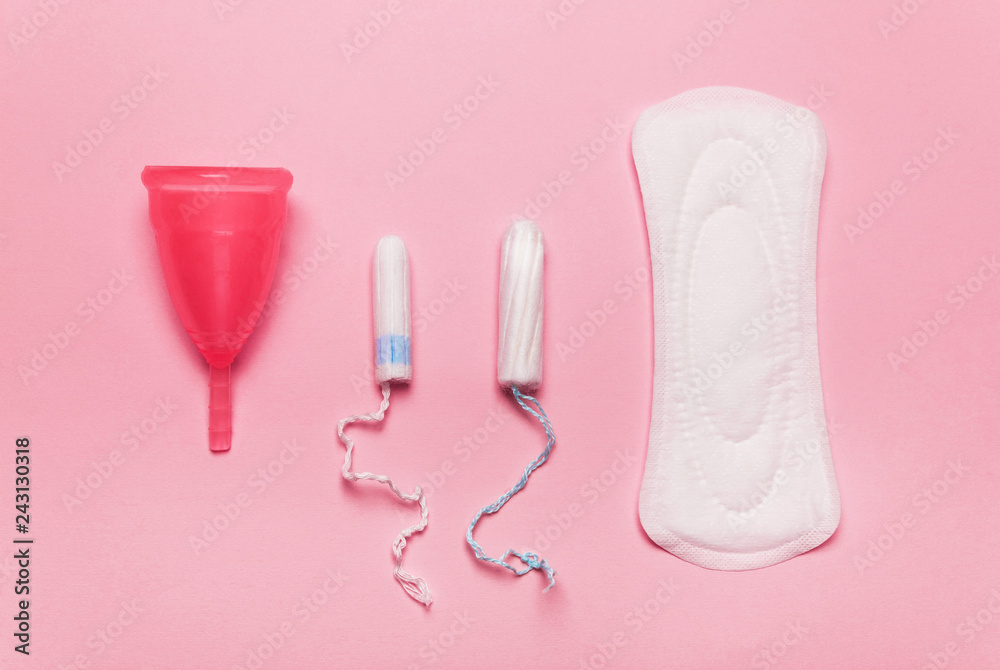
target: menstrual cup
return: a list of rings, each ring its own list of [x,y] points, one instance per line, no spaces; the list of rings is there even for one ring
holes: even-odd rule
[[[232,432],[230,380],[230,366],[254,328],[264,308],[274,274],[286,212],[286,196],[292,182],[292,174],[283,168],[239,168],[146,166],[141,178],[148,191],[150,220],[154,229],[162,268],[171,300],[185,328],[209,365],[209,442],[212,452],[230,449]]]

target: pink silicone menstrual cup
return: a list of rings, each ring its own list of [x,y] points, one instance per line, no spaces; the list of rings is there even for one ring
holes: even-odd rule
[[[232,432],[230,390],[230,366],[256,325],[269,293],[277,261],[281,234],[286,219],[286,196],[292,182],[292,173],[280,168],[234,168],[146,166],[141,178],[148,191],[150,217],[156,236],[161,265],[171,300],[186,330],[210,366],[209,441],[212,451],[229,450]]]

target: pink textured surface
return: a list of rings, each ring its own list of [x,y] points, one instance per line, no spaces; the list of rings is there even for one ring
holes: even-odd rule
[[[0,363],[1,461],[0,668],[602,667],[645,668],[799,667],[848,668],[994,667],[1000,651],[997,414],[998,395],[997,126],[1000,9],[988,2],[899,4],[892,33],[893,3],[699,2],[513,2],[444,7],[392,1],[383,29],[348,60],[341,46],[387,4],[208,0],[186,3],[10,1],[4,4],[5,51],[0,66]],[[685,563],[650,543],[637,523],[636,505],[649,417],[652,335],[647,243],[629,144],[630,125],[644,108],[690,87],[736,84],[816,107],[830,138],[817,259],[820,351],[833,454],[843,498],[842,526],[826,545],[786,563],[750,573],[714,573]],[[273,302],[234,366],[234,449],[213,455],[206,444],[207,369],[171,308],[157,260],[139,173],[145,164],[285,166],[295,175]],[[537,424],[521,415],[496,385],[495,308],[500,237],[512,216],[537,200],[548,245],[545,378],[539,395],[560,438],[550,461],[503,513],[483,523],[477,537],[488,550],[536,548],[558,569],[557,586],[545,595],[537,573],[518,579],[474,560],[462,537],[473,512],[508,487],[544,443]],[[414,383],[396,394],[384,429],[356,429],[357,466],[391,474],[401,484],[431,483],[431,526],[406,551],[406,568],[427,579],[436,600],[428,612],[407,597],[391,577],[390,538],[414,516],[381,488],[341,482],[337,419],[378,406],[371,370],[370,259],[377,238],[399,233],[411,252],[414,311]],[[13,653],[13,447],[19,434],[32,438],[31,657]],[[388,181],[385,174],[430,140],[435,150],[412,174]],[[197,552],[190,543],[222,509],[237,517]],[[877,209],[896,184],[894,200],[860,235],[851,230],[861,208]],[[66,164],[67,148],[97,137],[90,154]],[[697,57],[678,66],[674,54],[688,48]]]

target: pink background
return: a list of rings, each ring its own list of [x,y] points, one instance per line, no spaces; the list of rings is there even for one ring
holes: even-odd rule
[[[895,32],[879,31],[894,13],[893,2],[562,2],[568,16],[553,25],[558,0],[439,5],[401,0],[384,28],[348,60],[342,48],[385,2],[158,2],[4,2],[0,97],[0,361],[2,549],[0,556],[0,668],[248,668],[311,667],[922,668],[935,661],[959,668],[1000,667],[998,488],[1000,281],[980,258],[997,254],[999,8],[992,2],[900,3]],[[833,456],[844,503],[840,529],[819,549],[777,566],[746,573],[711,572],[682,562],[645,538],[636,511],[650,407],[652,335],[648,245],[629,144],[631,125],[644,108],[684,90],[718,83],[754,88],[804,106],[824,86],[828,97],[817,109],[830,139],[819,234],[818,287],[820,353]],[[232,452],[214,456],[207,448],[207,370],[172,310],[158,264],[139,173],[145,164],[227,164],[288,167],[295,177],[275,287],[282,292],[235,365],[235,434]],[[544,443],[538,425],[518,412],[495,380],[497,262],[502,231],[565,170],[569,181],[537,214],[548,247],[545,380],[539,395],[559,435],[551,460],[503,513],[481,524],[477,537],[490,553],[538,547],[539,532],[554,538],[542,553],[558,571],[557,586],[546,594],[539,574],[518,578],[474,560],[463,535],[474,512],[510,486]],[[407,549],[406,567],[427,580],[436,601],[429,611],[407,598],[391,575],[390,539],[414,514],[379,486],[343,483],[336,420],[378,405],[371,370],[370,258],[378,237],[400,234],[410,247],[414,309],[431,315],[415,325],[413,385],[397,393],[383,429],[355,429],[358,467],[392,474],[404,487],[432,483],[430,528]],[[32,439],[32,656],[13,653],[13,447],[21,434]],[[385,176],[439,128],[434,153],[392,189]],[[238,499],[250,504],[199,553],[189,540]],[[102,124],[111,131],[67,173],[52,166]],[[850,225],[898,180],[894,202],[859,236]],[[446,113],[475,92],[482,76],[496,84],[466,119]],[[936,314],[946,321],[918,340],[905,363],[889,361]],[[96,468],[112,472],[77,505],[66,504]],[[65,343],[35,376],[22,373],[52,340]],[[476,435],[485,444],[464,461],[455,445]],[[933,150],[939,127],[958,134],[938,157]],[[704,44],[688,64],[674,61],[690,40]],[[923,171],[911,160],[925,151],[937,160]],[[281,466],[283,442],[301,450]],[[595,314],[610,299],[614,313]]]

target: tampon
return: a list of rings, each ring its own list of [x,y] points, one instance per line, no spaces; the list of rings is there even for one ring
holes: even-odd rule
[[[382,422],[389,407],[390,384],[408,382],[413,378],[410,350],[411,333],[410,286],[406,247],[398,236],[384,236],[377,244],[373,261],[373,315],[375,339],[375,378],[382,390],[382,401],[378,410],[368,414],[355,414],[338,422],[338,435],[346,449],[342,475],[347,481],[368,480],[387,485],[397,497],[406,502],[416,503],[420,509],[420,520],[397,534],[392,546],[395,562],[394,575],[408,595],[427,607],[433,602],[424,580],[405,571],[402,566],[402,556],[408,538],[426,528],[428,521],[426,497],[418,485],[411,494],[403,494],[389,476],[351,470],[354,442],[345,432],[345,426],[355,422]]]
[[[555,435],[547,416],[536,398],[524,392],[539,387],[542,377],[542,333],[544,244],[541,230],[534,222],[522,220],[512,224],[505,235],[501,250],[498,345],[498,381],[503,388],[509,389],[520,407],[541,422],[547,438],[544,451],[526,467],[517,483],[493,503],[478,511],[466,532],[466,539],[476,558],[507,569],[520,577],[533,570],[542,570],[548,581],[547,590],[555,584],[554,571],[546,560],[531,552],[509,549],[499,558],[489,557],[472,535],[483,514],[496,514],[508,500],[526,486],[530,475],[547,460],[555,443]],[[520,569],[507,562],[508,556],[516,556],[526,567]]]
[[[512,223],[503,240],[501,256],[499,306],[498,381],[503,388],[516,387],[524,391],[530,391],[538,387],[542,381],[543,245],[542,231],[534,222],[523,220]]]
[[[403,241],[398,236],[385,236],[377,244],[373,264],[373,293],[375,348],[375,377],[377,382],[408,382],[412,379],[410,287],[408,259]]]

